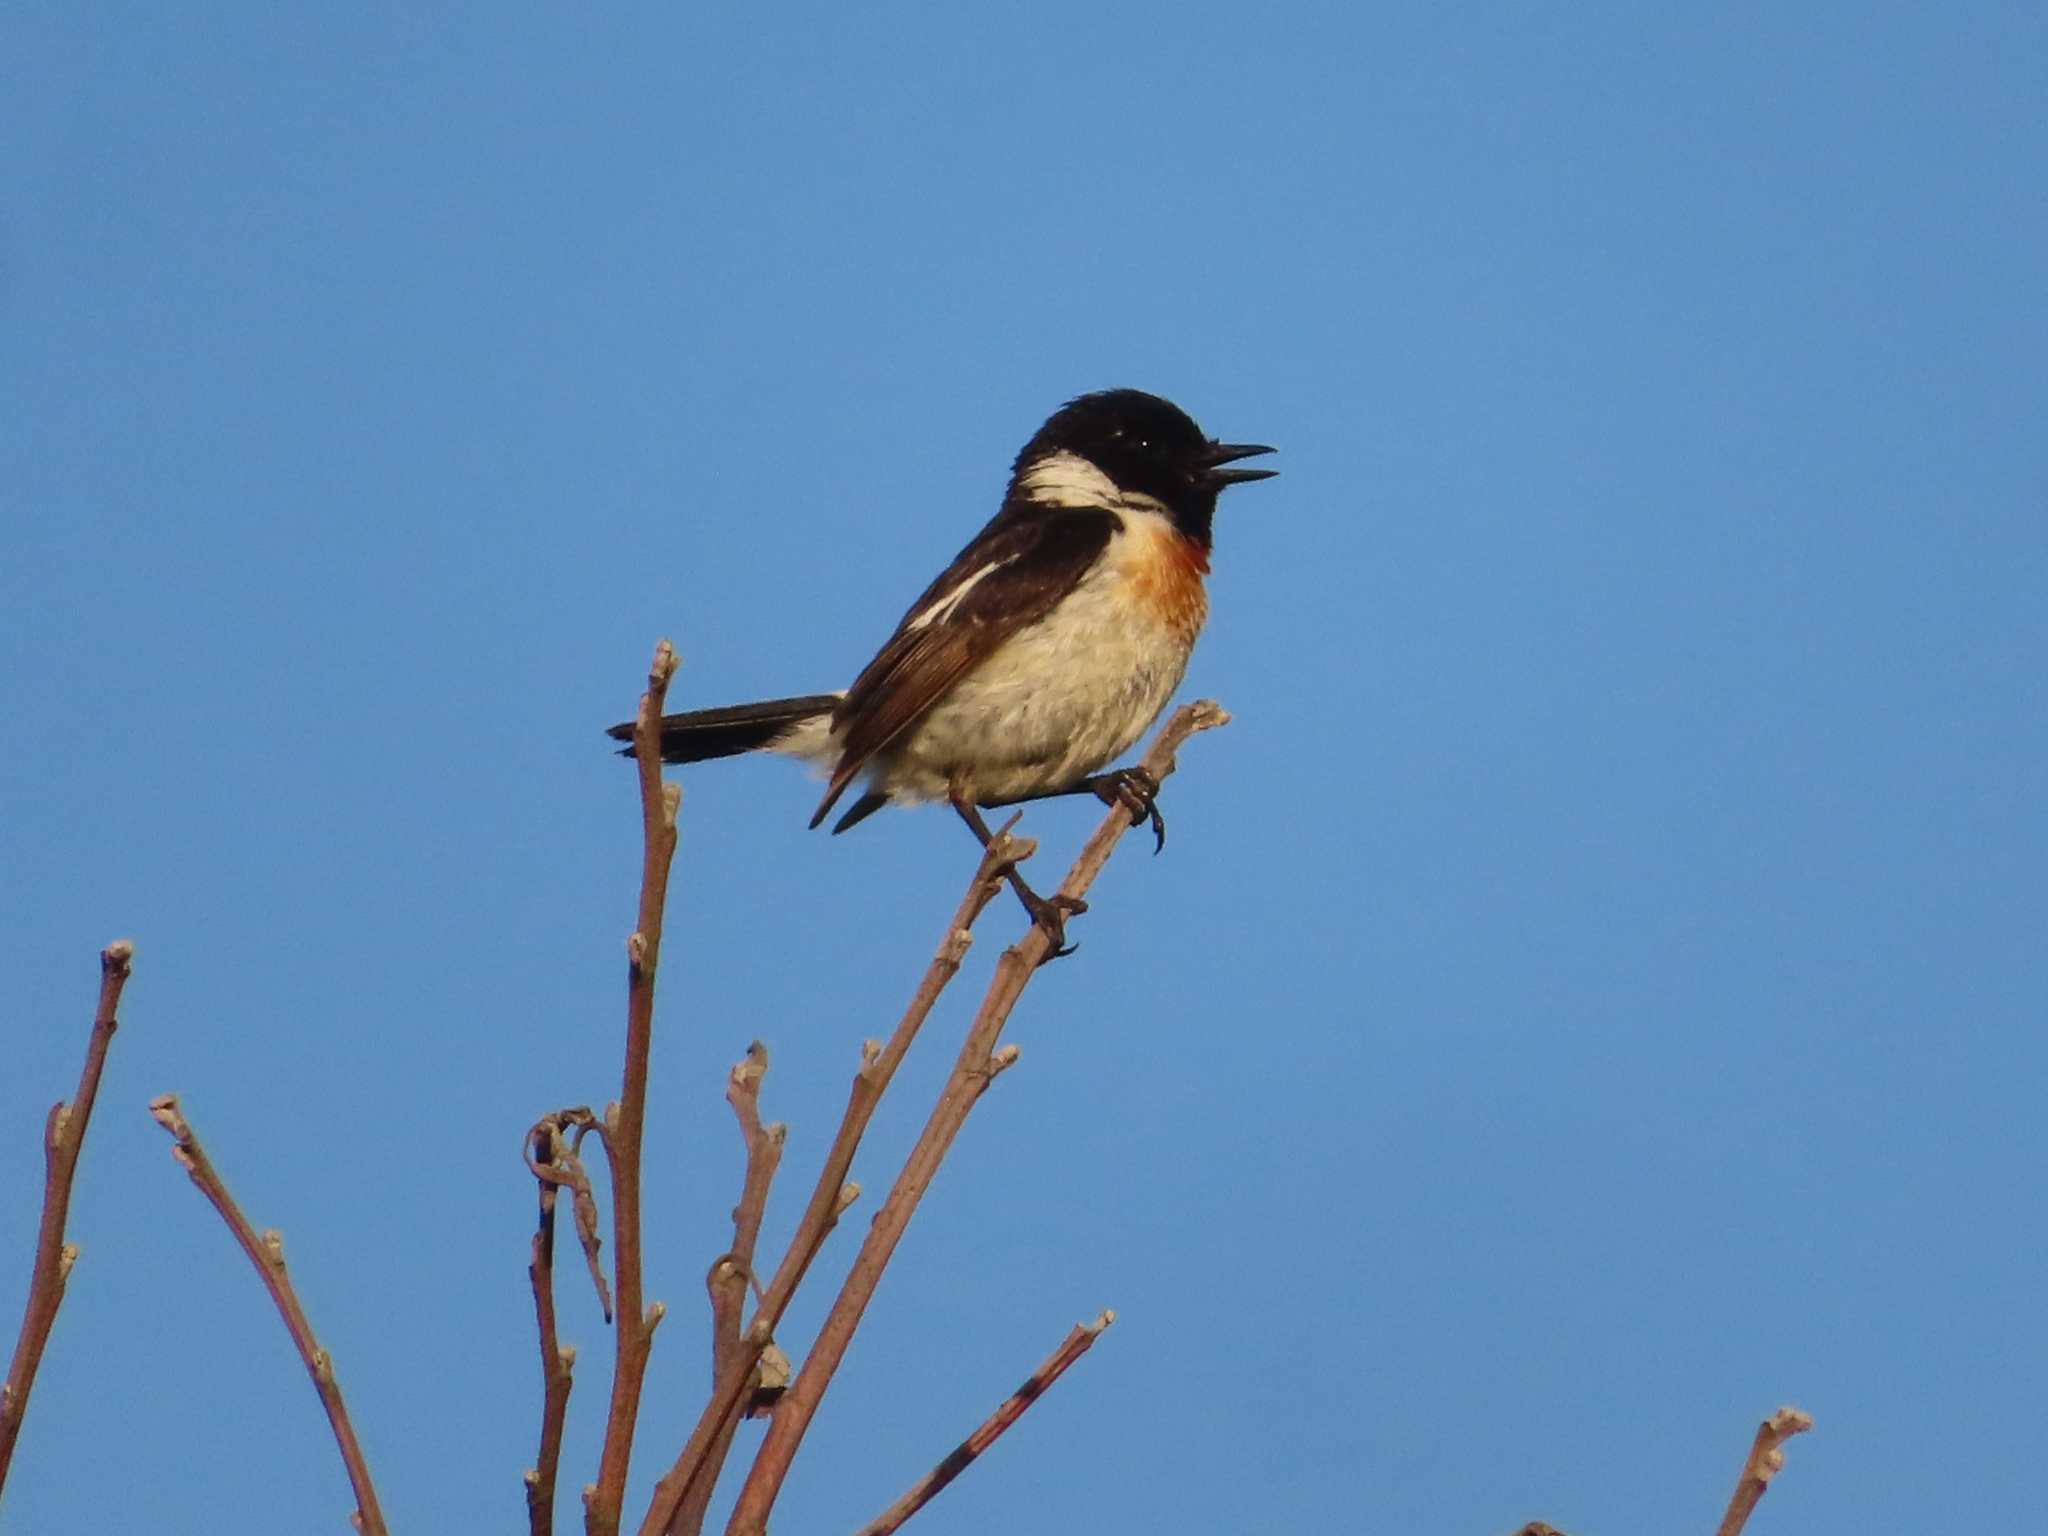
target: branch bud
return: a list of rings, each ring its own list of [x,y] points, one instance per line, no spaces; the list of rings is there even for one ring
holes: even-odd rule
[[[175,1094],[168,1093],[160,1095],[149,1102],[149,1112],[159,1125],[180,1142],[189,1138],[189,1127],[183,1120],[178,1099]]]

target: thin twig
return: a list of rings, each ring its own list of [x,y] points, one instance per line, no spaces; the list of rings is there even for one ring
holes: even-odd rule
[[[553,1287],[553,1262],[556,1202],[562,1180],[549,1176],[561,1155],[571,1155],[562,1131],[562,1116],[547,1115],[528,1134],[526,1156],[537,1177],[539,1212],[528,1273],[535,1301],[544,1393],[539,1447],[535,1466],[524,1475],[530,1536],[552,1536],[555,1498],[564,1425],[572,1384],[576,1350],[559,1345]]]
[[[78,1088],[72,1101],[55,1103],[47,1116],[44,1135],[45,1177],[43,1203],[27,1301],[17,1345],[0,1393],[0,1489],[4,1489],[11,1459],[40,1363],[79,1250],[64,1238],[75,1174],[111,1040],[118,1026],[117,1011],[122,991],[131,972],[134,945],[121,939],[101,951],[101,986]]]
[[[745,1058],[730,1070],[726,1097],[738,1120],[746,1153],[741,1199],[733,1213],[734,1235],[731,1256],[748,1284],[752,1284],[756,1249],[770,1188],[786,1141],[787,1127],[780,1123],[763,1126],[759,1111],[759,1093],[769,1062],[766,1047],[759,1041],[752,1042]],[[714,1319],[714,1358],[721,1344],[737,1339],[743,1330],[738,1308],[728,1316]]]
[[[787,1127],[780,1123],[764,1126],[759,1113],[759,1094],[770,1060],[765,1046],[756,1040],[729,1074],[726,1097],[738,1121],[746,1153],[741,1199],[733,1211],[734,1233],[732,1249],[715,1261],[707,1278],[712,1317],[712,1391],[715,1397],[729,1370],[737,1374],[737,1357],[744,1352],[744,1311],[750,1288],[759,1293],[755,1272],[755,1256],[769,1192],[785,1146]],[[670,1524],[671,1530],[690,1536],[700,1531],[713,1489],[713,1479],[698,1479],[690,1486]],[[744,1412],[723,1414],[707,1458],[712,1465],[722,1464]],[[762,1397],[759,1366],[748,1372],[747,1406]]]
[[[984,1422],[913,1487],[860,1532],[857,1536],[890,1536],[988,1449],[1064,1371],[1090,1349],[1103,1330],[1116,1320],[1114,1311],[1105,1310],[1093,1322],[1077,1323],[1055,1352],[1007,1399]]]
[[[675,847],[681,785],[662,781],[659,718],[678,661],[665,638],[657,644],[636,718],[633,741],[642,807],[643,863],[637,927],[628,940],[629,970],[627,1034],[621,1098],[604,1116],[612,1187],[617,1340],[612,1393],[597,1482],[585,1491],[587,1536],[617,1536],[642,1388],[655,1329],[664,1309],[643,1306],[641,1234],[641,1159],[654,998],[668,880]]]
[[[281,1234],[273,1229],[258,1235],[240,1209],[182,1114],[176,1095],[166,1094],[151,1101],[150,1113],[174,1139],[173,1156],[216,1209],[258,1273],[277,1308],[316,1387],[338,1445],[358,1505],[351,1521],[363,1536],[386,1536],[386,1528],[363,1451],[349,1418],[329,1353],[320,1346],[286,1269]]]
[[[1760,1425],[1730,1503],[1718,1529],[1717,1536],[1739,1536],[1772,1479],[1784,1465],[1783,1442],[1792,1436],[1813,1428],[1813,1419],[1800,1410],[1787,1406],[1780,1409]]]
[[[803,1217],[758,1309],[775,1326],[840,1216],[860,1190],[847,1182],[854,1158],[879,1102],[943,991],[957,973],[972,943],[972,926],[1001,889],[1002,870],[1035,852],[1035,842],[1011,836],[1007,828],[985,852],[920,984],[885,1047],[867,1042],[850,1088],[848,1104]]]
[[[768,1517],[802,1440],[912,1215],[972,1108],[996,1076],[1015,1059],[1014,1048],[997,1049],[998,1037],[1025,987],[1052,950],[1051,939],[1044,926],[1036,924],[1002,956],[940,1098],[874,1221],[808,1356],[778,1408],[740,1492],[727,1528],[728,1536],[765,1536]],[[1211,701],[1198,701],[1175,712],[1141,762],[1157,784],[1174,772],[1176,750],[1195,732],[1228,723],[1228,713]],[[1084,848],[1059,889],[1060,896],[1081,899],[1132,822],[1127,809],[1113,808]]]
[[[598,1216],[590,1179],[581,1159],[581,1146],[586,1136],[595,1135],[601,1147],[607,1148],[602,1127],[587,1106],[561,1110],[539,1122],[529,1133],[526,1160],[530,1171],[542,1183],[571,1189],[574,1222],[599,1306],[607,1325],[613,1321],[614,1312],[600,1257],[602,1241],[597,1228]],[[544,1125],[552,1125],[556,1133],[552,1143],[553,1162],[539,1163],[533,1155],[533,1138]]]
[[[867,1041],[852,1084],[848,1105],[805,1211],[750,1324],[724,1365],[700,1420],[656,1491],[640,1536],[687,1536],[687,1515],[702,1508],[716,1482],[754,1372],[789,1303],[830,1231],[861,1190],[846,1177],[875,1108],[941,993],[958,970],[972,942],[972,926],[1001,888],[1001,869],[1032,851],[1030,841],[1010,838],[1005,831],[984,854],[919,985],[885,1048]]]

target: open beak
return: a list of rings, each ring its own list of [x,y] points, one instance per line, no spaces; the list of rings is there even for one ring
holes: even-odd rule
[[[1267,445],[1211,443],[1208,455],[1208,467],[1205,477],[1208,483],[1219,487],[1274,477],[1279,471],[1268,469],[1225,468],[1224,466],[1245,458],[1272,453],[1275,449]]]

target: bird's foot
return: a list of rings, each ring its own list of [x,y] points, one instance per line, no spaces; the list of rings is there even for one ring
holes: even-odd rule
[[[1080,898],[1057,894],[1049,898],[1041,897],[1017,880],[1014,887],[1035,924],[1047,934],[1052,947],[1044,959],[1048,961],[1070,955],[1078,949],[1078,944],[1068,944],[1065,939],[1065,922],[1068,917],[1078,915],[1088,910],[1088,903]]]
[[[1145,768],[1138,766],[1106,772],[1084,781],[1084,785],[1107,805],[1124,807],[1130,815],[1130,825],[1135,828],[1149,821],[1155,834],[1155,855],[1164,848],[1165,824],[1156,802],[1160,789],[1159,781]]]

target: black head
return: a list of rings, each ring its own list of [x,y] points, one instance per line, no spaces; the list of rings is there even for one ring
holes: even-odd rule
[[[1165,505],[1183,531],[1207,544],[1217,496],[1226,485],[1273,477],[1275,470],[1226,468],[1240,459],[1275,451],[1264,445],[1222,443],[1207,437],[1189,416],[1164,398],[1131,388],[1086,394],[1067,403],[1045,423],[1020,453],[1013,473],[1013,491],[1025,494],[1080,485],[1079,475],[1062,476],[1054,470],[1062,453],[1084,463],[1073,467],[1083,475],[1090,465],[1122,492],[1148,496]]]

